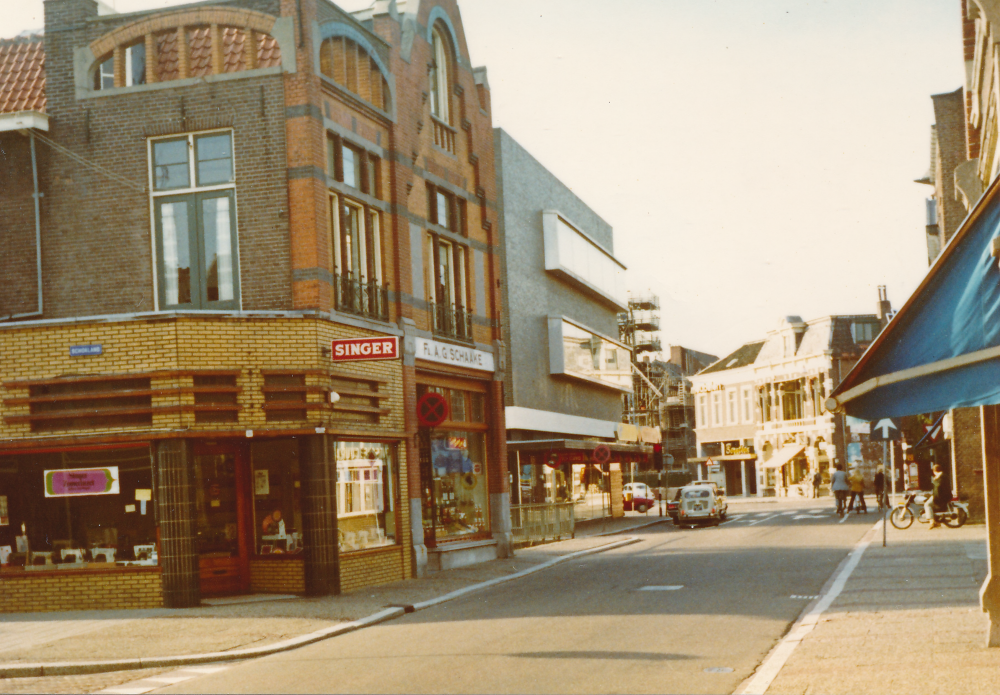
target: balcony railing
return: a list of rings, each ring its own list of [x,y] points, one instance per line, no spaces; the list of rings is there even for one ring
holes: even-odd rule
[[[457,130],[434,117],[432,117],[434,144],[450,153],[455,154],[455,135]]]
[[[386,286],[381,286],[376,282],[362,282],[352,277],[334,274],[335,298],[335,309],[341,312],[353,314],[384,321],[388,321],[388,290]]]
[[[438,335],[466,341],[472,341],[472,318],[470,314],[460,307],[431,303],[430,308],[433,319],[433,332]]]

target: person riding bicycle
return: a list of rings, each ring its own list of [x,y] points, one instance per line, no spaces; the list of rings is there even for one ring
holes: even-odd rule
[[[936,528],[941,525],[935,516],[935,512],[942,512],[947,511],[949,502],[951,501],[952,495],[950,483],[944,475],[943,467],[939,464],[933,464],[932,486],[933,490],[931,495],[925,503],[925,515],[931,522],[929,528]]]
[[[844,514],[847,493],[850,489],[850,485],[848,481],[847,475],[840,463],[835,464],[835,470],[831,477],[831,488],[836,498],[837,504],[836,513],[840,515]]]
[[[863,474],[859,468],[854,468],[848,479],[850,484],[851,496],[847,511],[853,511],[855,504],[856,499],[858,503],[857,510],[857,514],[867,513],[867,508],[864,496],[864,486],[865,484]]]

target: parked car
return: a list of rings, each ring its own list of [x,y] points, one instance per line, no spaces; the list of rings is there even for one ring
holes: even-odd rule
[[[693,526],[699,524],[706,524],[717,525],[726,518],[728,509],[725,498],[714,484],[690,484],[680,489],[677,496],[677,515],[674,519],[674,523],[679,526]]]
[[[715,481],[705,480],[695,480],[690,483],[690,485],[701,485],[710,486],[714,491],[717,499],[721,499],[720,506],[727,508],[727,502],[725,498],[725,492]]]
[[[624,510],[629,511],[634,510],[638,512],[643,513],[656,506],[656,494],[646,483],[626,483],[623,488]]]

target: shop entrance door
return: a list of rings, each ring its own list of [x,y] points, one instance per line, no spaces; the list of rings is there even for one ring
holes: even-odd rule
[[[243,593],[249,590],[249,516],[247,460],[240,447],[233,445],[196,444],[194,450],[194,488],[196,508],[196,538],[199,561],[201,594],[207,596]]]

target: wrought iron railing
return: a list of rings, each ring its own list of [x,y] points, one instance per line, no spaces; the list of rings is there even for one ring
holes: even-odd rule
[[[573,537],[575,530],[575,504],[571,502],[541,504],[511,505],[512,540],[516,545],[521,545]]]
[[[467,341],[472,341],[472,315],[460,307],[433,303],[429,303],[433,319],[433,330],[435,334]]]
[[[341,312],[359,315],[364,317],[387,321],[389,317],[388,306],[388,288],[380,285],[376,282],[362,282],[352,277],[334,274],[335,300],[335,309]]]

